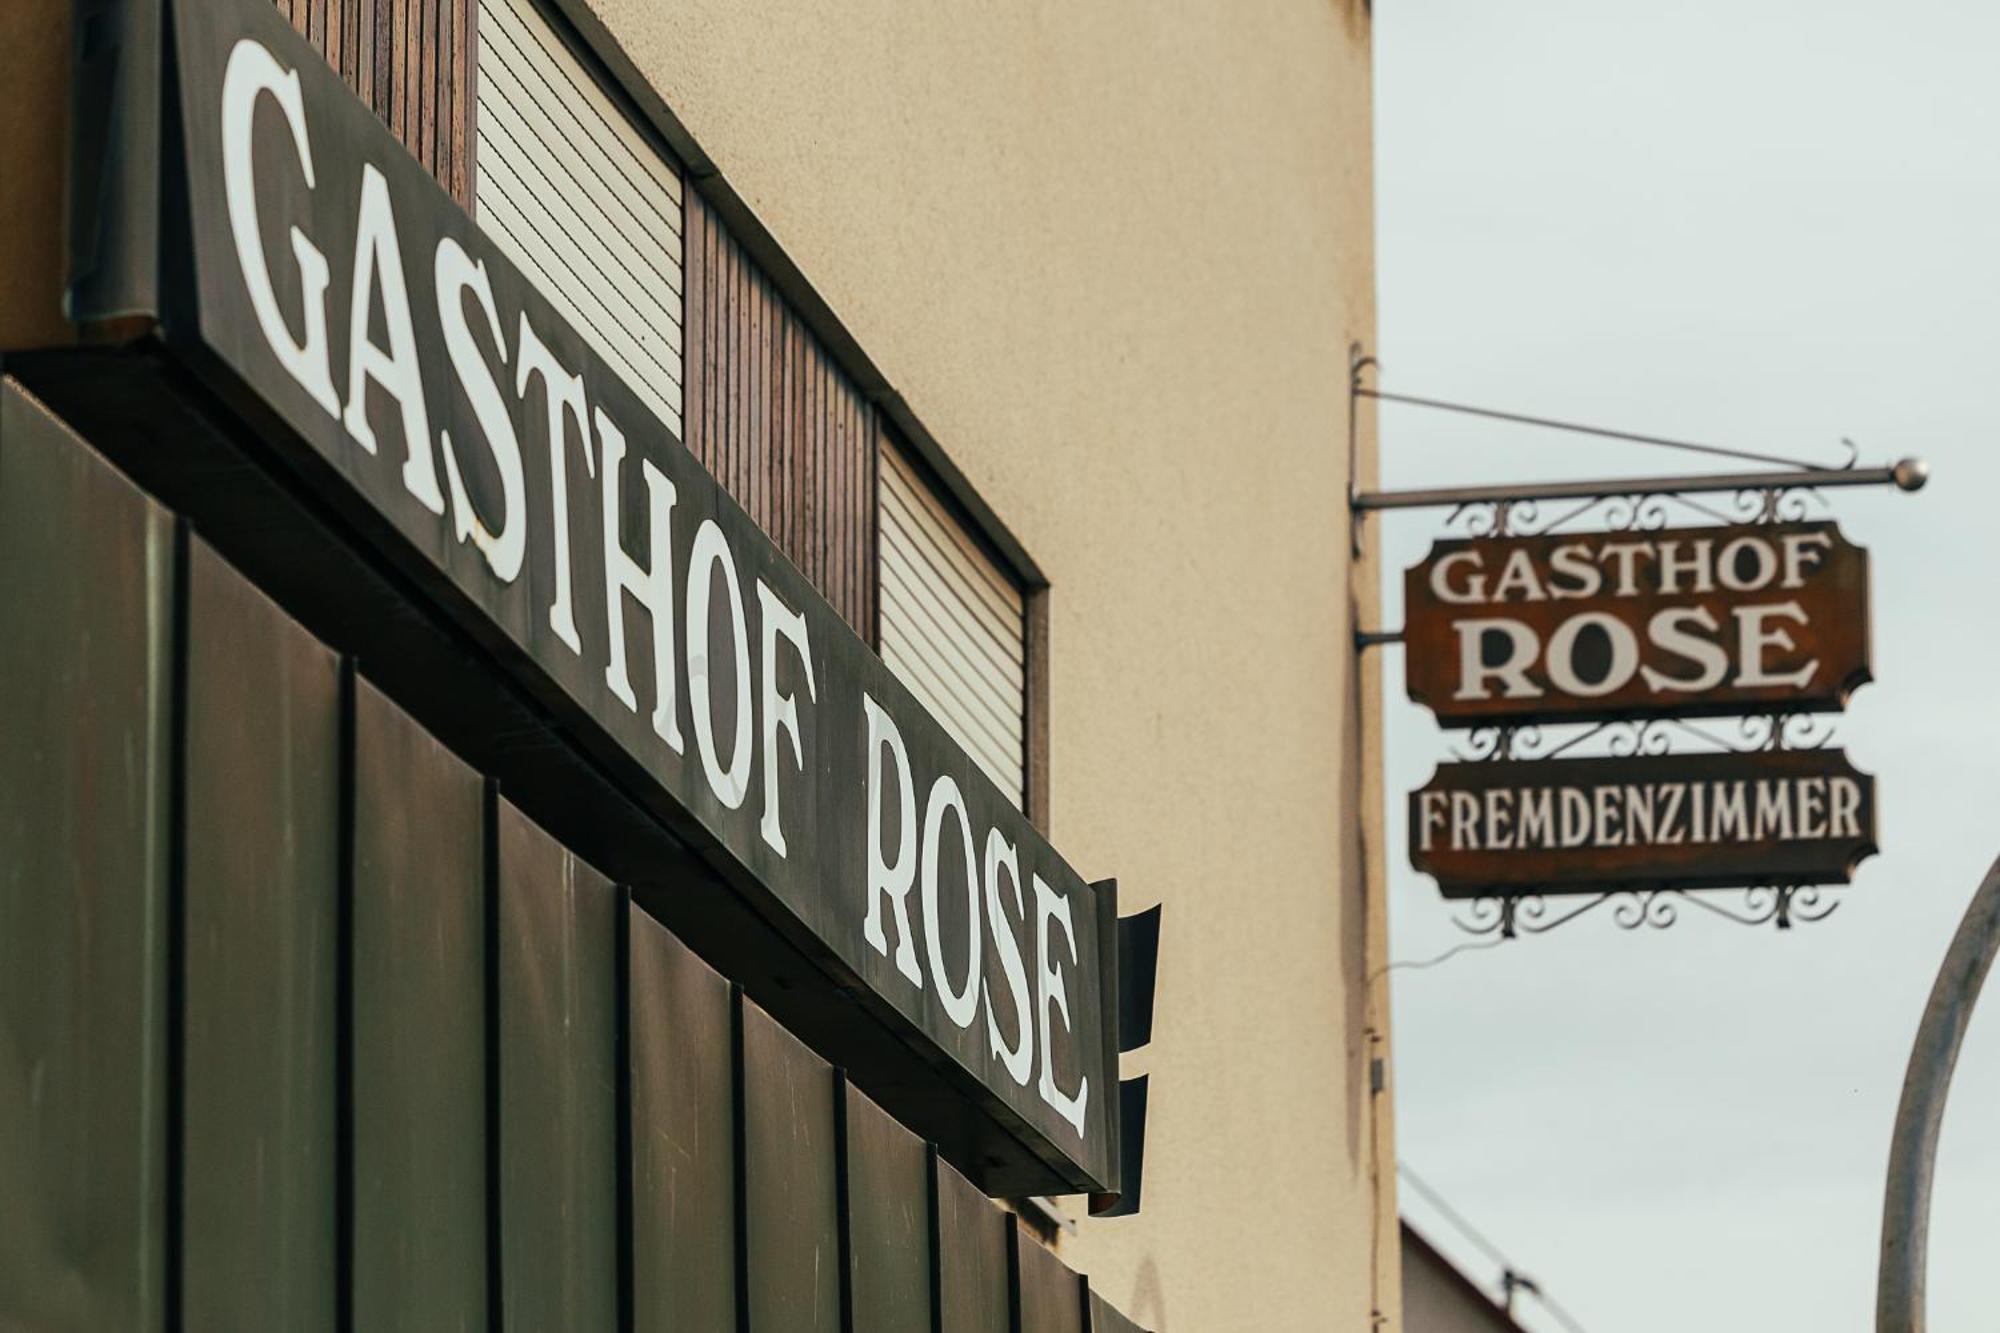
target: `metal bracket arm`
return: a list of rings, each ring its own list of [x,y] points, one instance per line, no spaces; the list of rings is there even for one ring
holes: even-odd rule
[[[1487,503],[1729,492],[1773,491],[1812,488],[1892,485],[1906,493],[1921,489],[1928,480],[1928,468],[1920,459],[1906,458],[1892,465],[1866,468],[1816,469],[1539,483],[1521,483],[1358,492],[1351,499],[1355,513],[1422,508],[1450,508]]]

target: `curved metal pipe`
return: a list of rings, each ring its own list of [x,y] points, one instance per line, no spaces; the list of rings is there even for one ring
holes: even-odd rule
[[[1917,1030],[1892,1136],[1885,1193],[1876,1321],[1877,1333],[1923,1333],[1929,1216],[1936,1154],[1947,1096],[1963,1038],[1982,987],[2000,947],[2000,860],[1996,860],[1975,892],[1942,963]]]

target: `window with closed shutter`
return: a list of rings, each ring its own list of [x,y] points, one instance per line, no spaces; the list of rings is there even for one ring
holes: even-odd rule
[[[1026,602],[1019,584],[983,547],[899,448],[885,439],[879,453],[879,636],[881,657],[1016,806],[1024,804],[1027,783],[1026,712],[1027,697]]]
[[[595,350],[678,437],[682,431],[683,246],[682,181],[677,171],[530,0],[479,0],[478,79],[476,129],[476,217],[491,239],[592,343]]]

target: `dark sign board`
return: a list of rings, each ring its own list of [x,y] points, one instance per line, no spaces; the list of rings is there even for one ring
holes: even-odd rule
[[[158,317],[169,352],[222,400],[270,427],[258,442],[482,647],[563,731],[729,884],[754,919],[823,969],[825,1008],[859,1003],[919,1057],[957,1100],[902,1088],[922,1118],[987,1116],[995,1128],[969,1172],[1049,1192],[1119,1188],[1115,894],[1084,882],[700,465],[265,0],[172,4],[170,68],[180,96],[164,134],[124,141],[121,179],[152,171],[163,204],[157,248],[136,221],[127,246],[160,262]]]
[[[1407,692],[1447,726],[1619,718],[1838,710],[1870,673],[1867,557],[1829,522],[1814,522],[1442,541],[1404,577]]]
[[[1447,898],[1516,893],[1594,892],[1614,888],[1688,888],[1846,883],[1858,862],[1876,851],[1874,784],[1837,750],[1806,749],[1626,757],[1454,763],[1441,766],[1430,783],[1408,797],[1411,864],[1436,879]]]

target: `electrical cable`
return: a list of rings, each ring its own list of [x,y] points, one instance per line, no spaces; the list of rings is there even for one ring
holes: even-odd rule
[[[1832,472],[1844,469],[1790,457],[1749,451],[1653,436],[1415,396],[1357,387],[1354,394],[1383,401],[1423,407],[1567,432],[1579,433],[1712,456],[1782,465],[1817,472]],[[1852,453],[1854,446],[1851,441],[1843,441]]]
[[[1421,960],[1405,960],[1389,963],[1375,970],[1368,978],[1369,984],[1389,972],[1397,970],[1421,970],[1437,966],[1460,954],[1470,951],[1478,951],[1495,947],[1505,942],[1504,937],[1496,936],[1489,940],[1470,942],[1458,945],[1433,958]]]
[[[1457,1211],[1400,1158],[1397,1162],[1398,1173],[1408,1184],[1490,1260],[1500,1267],[1504,1276],[1522,1280],[1526,1275],[1499,1248]],[[1531,1295],[1571,1333],[1587,1333],[1574,1317],[1537,1283],[1530,1281],[1515,1281],[1512,1289]]]

